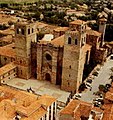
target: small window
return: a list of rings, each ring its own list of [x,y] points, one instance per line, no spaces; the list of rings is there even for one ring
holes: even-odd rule
[[[20,64],[22,64],[22,60],[20,60]]]
[[[28,34],[30,34],[30,29],[28,29]]]
[[[19,34],[19,29],[17,27],[17,34]]]
[[[70,78],[70,73],[69,76]]]
[[[32,27],[32,32],[33,34],[34,30]]]
[[[24,33],[24,29],[21,30],[22,35],[26,34]]]
[[[86,37],[84,37],[84,42],[86,42]]]
[[[21,71],[21,76],[22,74],[22,69]]]
[[[68,81],[68,86],[70,86],[70,83]]]
[[[7,61],[7,58],[5,56],[4,60]]]
[[[75,39],[75,45],[77,45],[77,39]]]
[[[83,29],[84,27],[85,26],[80,27]]]
[[[71,70],[71,65],[69,67]]]
[[[68,44],[71,44],[71,37],[69,37],[68,40]]]

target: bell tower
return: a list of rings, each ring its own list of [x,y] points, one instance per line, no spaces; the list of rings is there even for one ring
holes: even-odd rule
[[[102,33],[102,39],[101,44],[103,47],[104,43],[104,40],[106,27],[107,18],[106,20],[103,16],[103,18],[99,19],[99,32]]]
[[[77,21],[73,21],[76,23],[69,25],[71,26],[71,30],[66,32],[65,35],[64,52],[63,59],[63,63],[62,78],[62,82],[61,89],[68,91],[72,91],[73,93],[78,91],[79,86],[82,82],[83,71],[84,67],[85,59],[83,51],[84,53],[84,47],[86,44],[86,23],[81,23],[79,20],[80,24],[78,24],[78,19]]]
[[[15,42],[16,58],[16,63],[18,67],[18,73],[17,71],[18,77],[26,79],[29,79],[31,76],[31,42],[35,42],[36,40],[36,28],[35,28],[36,26],[34,22],[18,21],[15,25]]]

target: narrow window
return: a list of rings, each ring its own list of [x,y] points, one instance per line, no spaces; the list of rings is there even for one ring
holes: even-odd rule
[[[34,30],[32,27],[32,32],[33,34]]]
[[[22,35],[26,34],[24,33],[24,29],[21,30]]]
[[[21,76],[22,74],[22,69],[21,71]]]
[[[19,29],[17,27],[17,34],[19,34]]]
[[[71,70],[71,65],[69,67]]]
[[[71,37],[69,37],[68,40],[68,44],[71,44]]]
[[[75,45],[77,45],[77,39],[75,39]]]
[[[28,29],[28,34],[30,34],[30,29]]]
[[[47,116],[45,113],[45,120],[46,120],[46,116]]]

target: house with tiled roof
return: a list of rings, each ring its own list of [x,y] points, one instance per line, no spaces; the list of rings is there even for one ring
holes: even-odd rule
[[[99,108],[93,106],[93,104],[89,103],[79,100],[73,100],[71,101],[70,101],[66,107],[60,111],[58,117],[59,115],[59,120],[85,120],[83,119],[87,120],[85,119],[90,120],[102,120],[103,114],[103,110],[102,110]]]
[[[22,91],[17,90],[6,86],[1,86],[0,89],[0,120],[32,120],[55,120],[56,112],[56,99],[54,97],[47,95],[45,95],[37,97],[37,95],[36,95]]]

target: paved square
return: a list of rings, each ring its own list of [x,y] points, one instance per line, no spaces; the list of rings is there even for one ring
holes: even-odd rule
[[[25,84],[21,82],[16,83],[15,85],[23,87]]]
[[[24,90],[26,90],[31,87],[35,92],[36,94],[41,95],[46,94],[56,97],[54,98],[58,98],[57,100],[62,102],[65,103],[66,103],[67,99],[67,97],[68,97],[70,93],[62,90],[61,91],[60,86],[54,85],[47,81],[40,81],[35,79],[31,79],[27,80],[19,78],[14,78],[10,80],[6,80],[5,83],[10,86]]]

